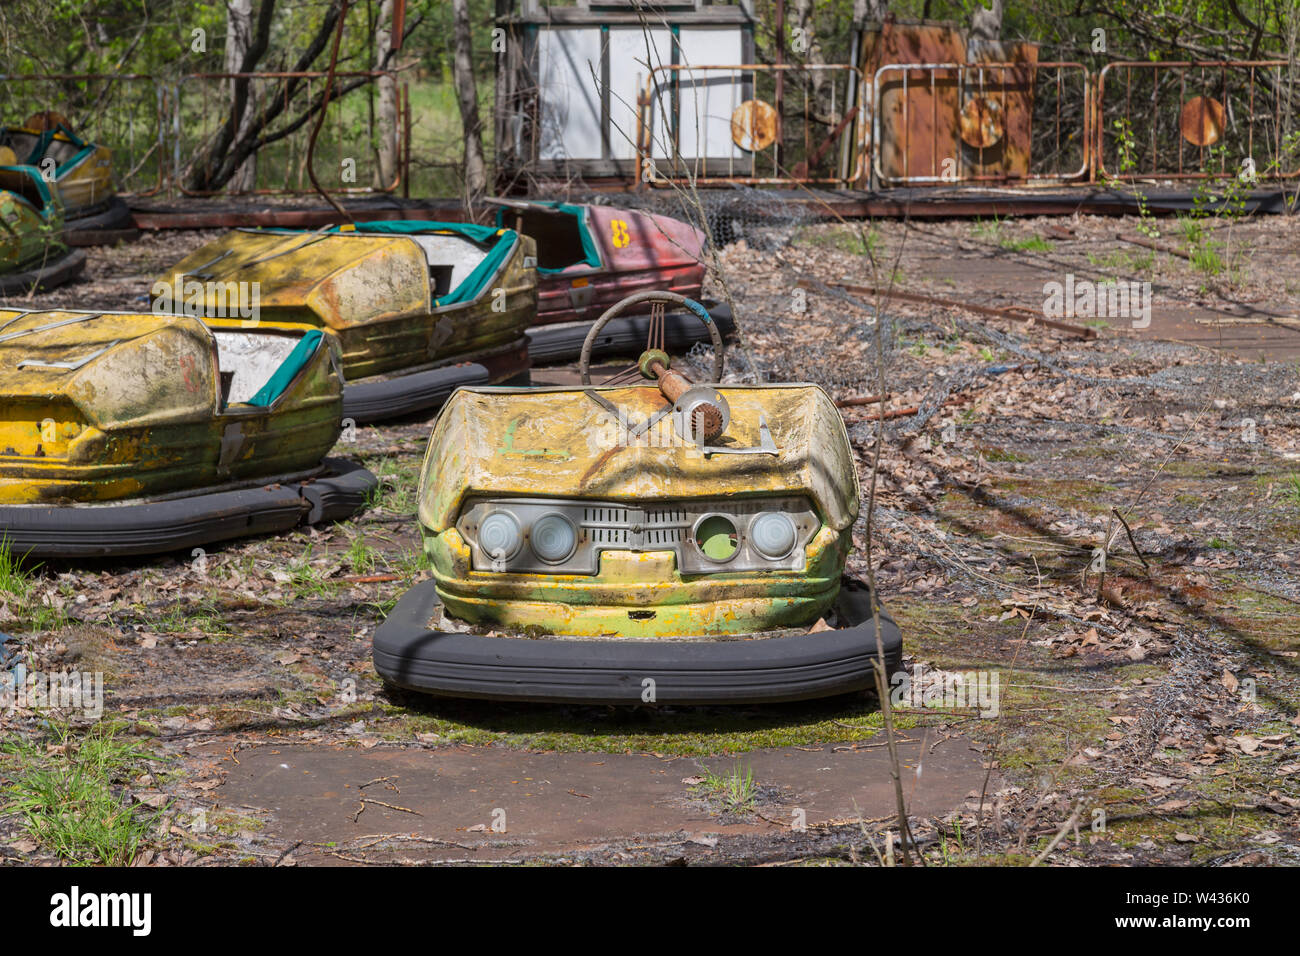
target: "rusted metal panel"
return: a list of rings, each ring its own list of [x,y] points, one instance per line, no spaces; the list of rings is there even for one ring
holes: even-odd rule
[[[339,434],[342,397],[338,342],[329,333],[279,396],[268,407],[223,401],[221,371],[237,372],[237,359],[228,354],[223,367],[218,335],[281,339],[280,352],[288,354],[311,326],[264,322],[252,328],[237,319],[204,323],[186,316],[56,311],[0,311],[0,501],[7,504],[97,502],[173,494],[187,489],[232,486],[242,482],[305,474],[316,468]]]
[[[896,70],[878,78],[880,68],[893,64],[961,63],[966,60],[964,35],[952,25],[935,23],[907,25],[885,23],[877,30],[863,32],[861,48],[863,75],[872,86],[874,113],[869,119],[876,166],[870,172],[882,180],[899,180],[915,175],[940,176],[943,160],[957,155],[959,138],[954,118],[960,108],[957,71],[950,70],[928,73]]]
[[[987,71],[974,71],[974,77],[968,76],[963,113],[969,104],[987,110],[991,107],[998,115],[999,135],[986,146],[967,141],[967,136],[961,136],[964,157],[974,172],[976,180],[996,177],[1007,180],[1023,180],[1030,176],[1036,72],[1033,68],[1038,61],[1038,45],[1028,43],[1003,43],[972,48],[969,59],[976,64],[1026,64],[1025,68],[992,67]]]
[[[964,105],[946,114],[931,100],[931,116],[918,132],[930,140],[915,146],[910,141],[915,125],[904,115],[901,132],[888,128],[889,111],[876,100],[873,164],[880,185],[956,185],[962,183],[1014,183],[1020,180],[1081,181],[1089,172],[1090,111],[1088,73],[1081,64],[1057,61],[1040,63],[967,64],[954,62],[944,63],[886,64],[875,72],[875,88],[884,96],[891,89],[890,77],[901,77],[898,94],[900,116],[907,111],[913,88],[941,91],[947,78],[953,78],[956,102]],[[1034,97],[1039,89],[1049,89],[1054,97],[1055,119],[1041,139],[1041,156],[1035,153],[1033,114],[1040,108]],[[889,174],[891,154],[899,159],[906,175]],[[932,159],[930,168],[917,169],[912,163],[918,156]],[[1065,99],[1073,100],[1066,107],[1078,116],[1075,124],[1061,110]],[[1078,165],[1071,166],[1068,156],[1078,154]]]

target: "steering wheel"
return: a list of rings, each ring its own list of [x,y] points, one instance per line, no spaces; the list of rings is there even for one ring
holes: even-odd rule
[[[720,331],[706,309],[696,301],[675,293],[663,291],[645,291],[626,297],[608,309],[597,319],[588,332],[581,351],[579,369],[582,385],[591,385],[590,369],[591,353],[602,330],[609,322],[631,307],[646,302],[652,303],[646,347],[646,351],[664,352],[664,305],[670,304],[685,308],[701,319],[709,330],[714,351],[711,382],[720,382],[723,376],[725,349]],[[609,377],[602,385],[609,385],[632,374],[643,374],[639,362]]]

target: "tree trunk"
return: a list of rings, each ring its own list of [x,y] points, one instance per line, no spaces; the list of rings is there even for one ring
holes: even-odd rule
[[[227,12],[227,31],[224,64],[226,73],[235,73],[243,71],[246,57],[252,42],[252,0],[226,0]],[[255,113],[256,92],[251,83],[247,85],[247,96],[241,98],[237,89],[237,81],[231,80],[230,86],[233,120],[238,136],[246,132],[247,125]],[[256,159],[253,155],[243,163],[229,180],[229,189],[234,192],[248,192],[254,190],[256,183]]]
[[[398,169],[398,89],[395,77],[385,77],[377,80],[375,127],[375,164],[374,187],[381,189],[390,188],[396,181]],[[389,61],[393,40],[392,32],[394,0],[381,0],[374,38],[374,70],[390,69],[392,65]]]
[[[979,6],[972,12],[970,36],[972,40],[993,43],[1000,39],[1003,14],[1003,0],[992,0],[992,7],[988,9]]]
[[[865,22],[883,22],[888,12],[888,0],[855,0],[854,5],[853,17],[855,25],[860,25]]]
[[[482,128],[479,116],[476,86],[473,70],[468,0],[452,0],[454,57],[453,62],[454,79],[462,123],[464,142],[463,168],[465,188],[464,201],[468,220],[474,220],[476,206],[483,196],[486,186],[486,166],[482,141]]]

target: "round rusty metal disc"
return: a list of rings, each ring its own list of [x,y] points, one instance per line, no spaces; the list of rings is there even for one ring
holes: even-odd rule
[[[1183,138],[1193,145],[1202,147],[1214,144],[1221,138],[1225,125],[1225,113],[1223,105],[1212,97],[1196,96],[1189,100],[1183,105],[1180,115],[1180,128]]]
[[[960,133],[962,141],[974,148],[988,148],[997,144],[1002,138],[1004,131],[1001,99],[976,95],[969,98],[962,108],[960,116]]]
[[[733,113],[731,119],[731,135],[735,144],[746,151],[755,152],[765,149],[776,140],[776,111],[771,105],[761,100],[747,100],[740,104]]]

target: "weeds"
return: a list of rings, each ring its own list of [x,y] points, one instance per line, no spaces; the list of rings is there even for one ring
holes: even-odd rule
[[[987,221],[977,218],[971,229],[972,233],[977,239],[994,242],[998,241],[1002,225],[1002,221],[995,216],[992,220]]]
[[[0,537],[0,595],[6,595],[22,603],[26,603],[32,589],[30,572],[23,570],[22,559],[14,556],[8,537]]]
[[[1054,247],[1051,242],[1037,235],[1022,239],[1003,238],[999,244],[1001,248],[1015,252],[1047,253],[1052,251]]]
[[[286,570],[290,576],[288,583],[297,598],[312,597],[330,597],[335,589],[335,584],[328,580],[321,568],[314,565],[312,560],[313,546],[309,543],[301,557],[290,562]]]
[[[153,756],[132,744],[116,739],[112,730],[100,725],[74,738],[65,724],[54,728],[55,743],[17,738],[5,741],[0,747],[0,766],[4,766],[4,781],[0,791],[6,799],[4,811],[18,814],[27,833],[49,852],[74,863],[122,866],[132,862],[162,811],[140,816],[131,806],[123,784],[142,771],[142,763]]]
[[[350,544],[345,554],[345,558],[353,573],[359,575],[372,573],[377,566],[378,556],[376,550],[367,544],[363,536],[359,534],[351,540]]]
[[[723,776],[706,769],[703,781],[697,785],[697,790],[722,804],[725,812],[738,812],[752,809],[756,796],[756,787],[751,766],[746,765],[743,769],[737,763],[727,775]]]

